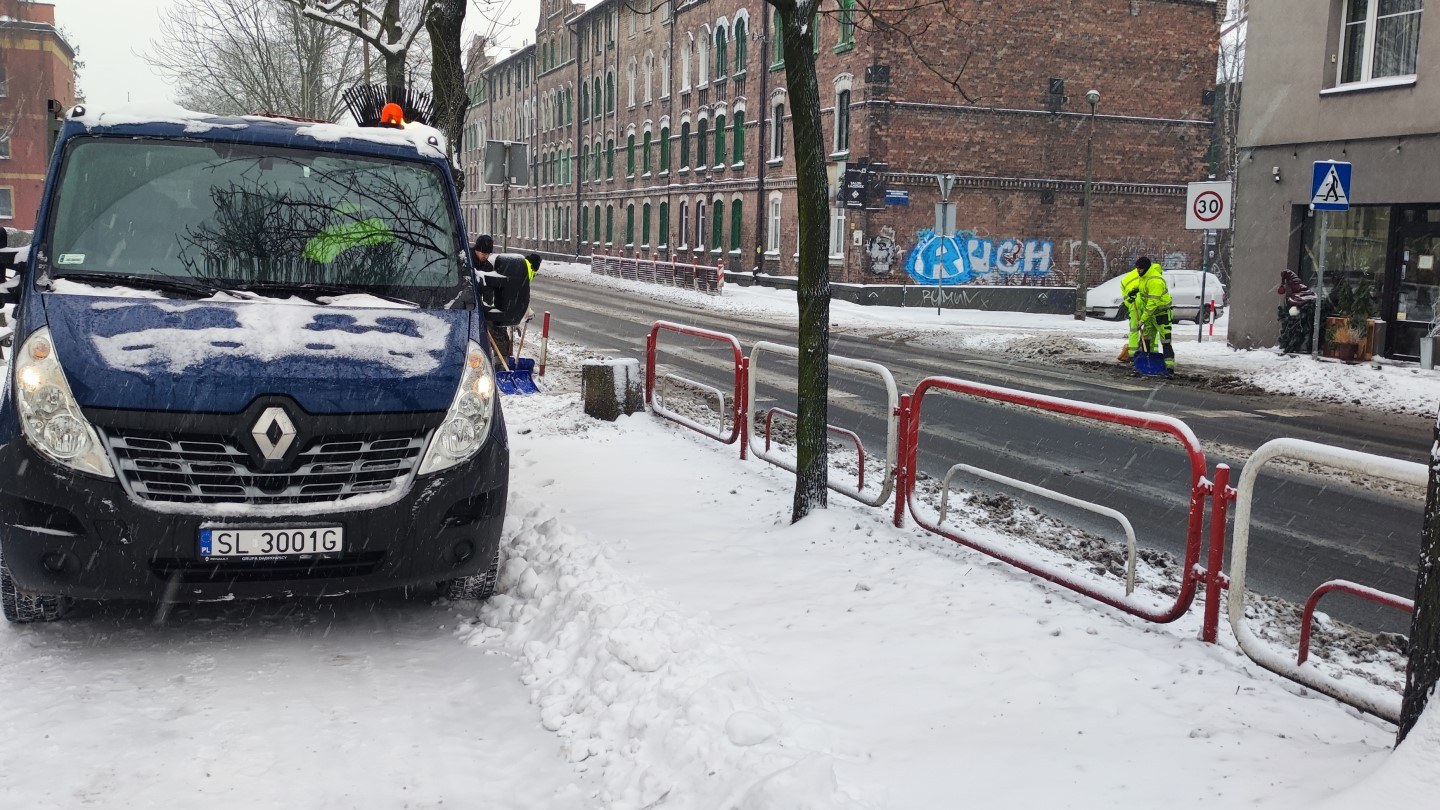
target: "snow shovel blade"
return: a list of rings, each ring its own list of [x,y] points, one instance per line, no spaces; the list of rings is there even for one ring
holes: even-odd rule
[[[1163,353],[1142,351],[1134,354],[1133,359],[1134,369],[1143,376],[1164,376],[1167,370]]]
[[[535,362],[532,358],[508,358],[509,371],[501,369],[495,372],[497,386],[503,394],[513,395],[538,394],[540,390],[534,381],[533,374]]]

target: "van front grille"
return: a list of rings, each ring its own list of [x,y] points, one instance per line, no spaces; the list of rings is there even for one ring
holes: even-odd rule
[[[402,492],[413,476],[425,445],[425,432],[317,437],[297,455],[292,469],[284,472],[267,472],[253,468],[251,458],[230,437],[132,432],[111,428],[102,432],[126,487],[141,500],[172,503],[277,505],[331,502],[358,495]]]

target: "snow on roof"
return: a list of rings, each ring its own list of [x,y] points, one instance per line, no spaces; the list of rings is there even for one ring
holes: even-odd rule
[[[244,129],[251,123],[269,123],[295,127],[295,134],[322,142],[336,143],[345,139],[412,147],[421,155],[445,158],[447,140],[439,130],[423,124],[409,123],[402,129],[381,128],[329,123],[306,123],[280,117],[258,115],[235,117],[220,116],[189,110],[169,102],[147,102],[121,105],[103,110],[82,105],[82,114],[74,118],[88,128],[151,124],[180,124],[187,133],[201,133],[214,129]]]

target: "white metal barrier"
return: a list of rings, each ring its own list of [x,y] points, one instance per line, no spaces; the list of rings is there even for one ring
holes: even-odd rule
[[[717,439],[724,440],[726,410],[725,405],[725,394],[719,388],[695,381],[673,373],[665,372],[657,375],[658,382],[652,407],[668,418],[680,422],[693,429]],[[687,387],[715,397],[718,402],[717,411],[719,427],[713,432],[682,415],[668,409],[665,402],[665,395],[672,384]]]
[[[1256,481],[1264,465],[1277,459],[1303,461],[1423,487],[1427,484],[1428,470],[1424,464],[1399,460],[1298,439],[1280,438],[1262,444],[1246,462],[1238,480],[1228,606],[1229,623],[1242,651],[1260,666],[1354,707],[1393,722],[1398,722],[1401,708],[1400,696],[1391,692],[1355,686],[1337,681],[1310,663],[1295,663],[1257,637],[1245,622],[1245,581],[1250,525]]]
[[[947,513],[951,482],[956,472],[963,472],[1106,517],[1113,519],[1121,526],[1126,536],[1127,559],[1126,578],[1126,596],[1133,595],[1135,585],[1137,552],[1135,531],[1128,518],[1122,513],[1112,508],[1073,497],[1057,491],[968,464],[960,463],[952,466],[947,472],[943,480],[938,523],[944,524]]]
[[[858,488],[841,483],[827,480],[828,488],[871,506],[880,506],[887,502],[894,489],[894,477],[891,473],[895,468],[898,456],[898,420],[899,398],[898,387],[891,372],[880,363],[830,355],[829,360],[831,367],[872,374],[880,378],[886,388],[886,463],[881,490],[876,496],[868,496]],[[755,344],[750,355],[745,414],[750,451],[756,456],[792,473],[796,473],[796,465],[783,457],[772,453],[757,438],[755,401],[756,382],[760,354],[768,352],[798,359],[799,348],[764,341]],[[860,464],[864,462],[863,449]]]

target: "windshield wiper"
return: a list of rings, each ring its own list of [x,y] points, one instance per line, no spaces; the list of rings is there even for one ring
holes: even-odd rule
[[[118,273],[66,272],[52,274],[53,279],[62,278],[107,286],[116,286],[175,293],[200,298],[206,298],[222,292],[222,290],[198,281],[169,277],[153,276]]]
[[[367,295],[394,303],[420,308],[418,303],[394,296],[369,290],[314,282],[247,282],[240,289],[255,293],[287,292],[307,297],[317,301],[321,297],[348,295]]]

